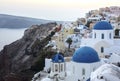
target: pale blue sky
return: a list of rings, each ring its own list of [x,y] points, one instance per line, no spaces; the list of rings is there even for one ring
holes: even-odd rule
[[[75,20],[79,17],[84,17],[86,12],[87,12],[92,9],[97,9],[101,7],[118,6],[120,5],[120,0],[0,0],[0,14],[8,14],[22,16],[32,17],[37,18],[53,20]]]

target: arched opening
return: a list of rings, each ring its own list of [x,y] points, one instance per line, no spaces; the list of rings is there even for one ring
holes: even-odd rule
[[[101,53],[105,52],[104,51],[104,47],[101,47]]]
[[[55,64],[55,72],[58,72],[58,66],[59,65]]]

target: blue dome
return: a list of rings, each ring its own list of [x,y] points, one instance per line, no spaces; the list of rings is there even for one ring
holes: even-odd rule
[[[100,61],[99,58],[99,57],[97,53],[93,48],[85,46],[86,47],[82,47],[75,51],[74,55],[73,55],[72,59],[74,62],[83,63],[91,63]]]
[[[60,62],[64,62],[64,57],[60,54],[59,53],[57,54],[52,58],[52,62],[59,63]]]
[[[93,29],[98,30],[112,30],[113,28],[110,23],[109,23],[106,21],[100,21],[95,24]]]

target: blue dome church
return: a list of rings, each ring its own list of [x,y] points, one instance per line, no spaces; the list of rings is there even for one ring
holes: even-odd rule
[[[113,32],[113,28],[109,22],[105,21],[100,21],[96,23],[93,28],[93,38],[92,36],[93,40],[91,41],[95,41],[93,43],[91,42],[92,43],[91,46],[98,52],[99,56],[100,57],[104,58],[105,56],[105,48],[111,48],[109,47],[113,46],[114,43],[113,38],[113,34],[114,36]]]
[[[93,48],[85,46],[85,47],[80,48],[76,51],[75,52],[72,58],[72,61],[79,63],[91,63],[98,62],[99,61],[99,57],[97,53]]]
[[[62,54],[58,53],[57,54],[53,56],[51,63],[51,69],[50,76],[49,77],[54,81],[56,81],[56,79],[59,81],[64,80],[65,79],[66,69],[66,65],[64,60],[64,56],[63,58]]]
[[[92,34],[91,32],[92,38],[82,39],[81,42],[82,40],[81,45],[82,46],[86,46],[86,45],[90,47],[91,47],[97,51],[98,55],[100,58],[104,58],[107,53],[108,55],[108,51],[105,51],[114,45],[114,37],[113,39],[114,35],[114,31],[112,26],[109,22],[105,21],[100,21],[96,23],[93,27]]]
[[[105,21],[99,21],[101,22],[97,22],[94,26],[93,29],[96,30],[113,30],[113,28],[111,24],[109,22]]]
[[[105,21],[100,21],[96,23],[93,28],[92,33],[89,33],[93,36],[89,38],[82,38],[80,42],[80,48],[76,48],[76,51],[74,52],[72,57],[63,57],[62,54],[58,53],[54,55],[50,60],[46,59],[45,64],[45,68],[50,69],[51,69],[50,74],[47,75],[47,78],[49,78],[49,81],[89,81],[91,80],[90,76],[92,72],[93,72],[102,64],[103,60],[101,62],[100,58],[104,58],[105,56],[105,54],[116,53],[120,53],[119,43],[119,45],[115,45],[115,41],[119,42],[117,41],[119,40],[115,40],[113,34],[113,28],[109,22]],[[45,71],[47,69],[43,70]],[[42,80],[37,80],[40,81]],[[118,44],[117,42],[116,44]]]
[[[100,60],[98,54],[93,48],[87,46],[83,46],[85,47],[82,47],[76,50],[73,55],[71,64],[72,72],[71,70],[72,74],[71,72],[72,76],[70,77],[69,78],[73,79],[70,81],[87,81],[89,79],[91,72],[92,72],[98,68],[100,64]]]
[[[66,67],[66,63],[64,57],[63,58],[62,54],[58,53],[56,55],[55,54],[51,60],[51,71],[49,75],[49,77],[51,80],[52,81],[88,81],[90,78],[91,71],[92,72],[98,68],[100,64],[100,60],[98,54],[93,48],[87,46],[83,46],[85,47],[82,47],[76,50],[73,55],[70,62],[69,63],[68,62],[69,66],[67,65]]]

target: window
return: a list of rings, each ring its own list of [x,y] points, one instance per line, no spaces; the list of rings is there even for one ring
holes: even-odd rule
[[[102,33],[101,38],[104,39],[104,34],[103,35]]]
[[[115,35],[118,36],[119,36],[119,29],[116,29],[115,31]]]
[[[104,48],[102,46],[101,48],[101,53],[105,52],[104,51]]]
[[[82,78],[85,79],[85,77]]]
[[[94,35],[94,38],[96,38],[96,32]]]
[[[111,40],[111,34],[110,32],[109,37]]]
[[[85,75],[85,69],[83,67],[82,71],[82,75]]]

